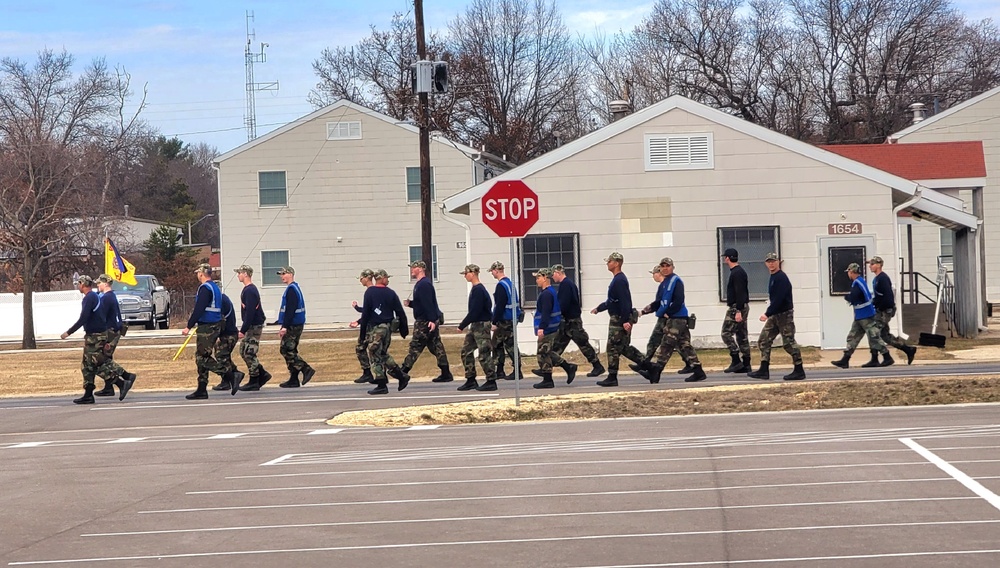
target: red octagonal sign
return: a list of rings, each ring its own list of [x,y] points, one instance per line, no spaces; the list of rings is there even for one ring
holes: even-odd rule
[[[483,222],[495,232],[499,237],[523,237],[535,224],[539,218],[537,195],[521,180],[497,181],[484,195],[481,200],[481,205]]]

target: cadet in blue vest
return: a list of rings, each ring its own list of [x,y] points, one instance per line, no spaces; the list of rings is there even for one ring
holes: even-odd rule
[[[847,346],[841,359],[832,362],[833,365],[844,369],[849,368],[849,361],[861,338],[867,334],[872,357],[870,361],[861,366],[866,368],[892,365],[894,361],[880,335],[880,329],[875,319],[876,313],[871,294],[864,279],[860,274],[861,270],[860,263],[851,263],[846,270],[852,282],[851,290],[845,299],[853,307],[854,321],[847,337]],[[884,362],[880,363],[877,356],[881,353],[884,358]]]
[[[306,307],[303,294],[298,284],[294,280],[295,270],[291,267],[283,267],[276,272],[287,286],[283,294],[276,324],[280,324],[279,336],[281,340],[280,352],[285,361],[290,374],[289,379],[278,386],[284,388],[296,388],[300,386],[299,373],[302,373],[301,385],[307,384],[314,376],[315,370],[299,356],[298,347],[306,320]]]
[[[504,373],[505,356],[510,359],[513,368],[515,347],[513,336],[513,329],[517,322],[522,322],[524,313],[516,292],[510,279],[506,277],[504,264],[498,260],[491,264],[490,273],[498,281],[493,296],[492,332],[497,376],[510,381],[522,376],[521,368],[513,369],[509,376]],[[513,309],[516,302],[517,310],[516,316]]]
[[[532,386],[537,389],[555,388],[552,376],[552,370],[554,366],[559,366],[567,372],[567,384],[571,384],[575,378],[576,366],[567,362],[557,353],[553,349],[553,345],[558,336],[562,317],[556,292],[551,283],[552,273],[551,268],[543,268],[532,274],[536,279],[536,284],[539,290],[534,318],[534,328],[537,338],[537,358],[541,372],[542,381]]]
[[[230,369],[218,362],[214,356],[214,351],[223,326],[222,305],[222,292],[212,278],[212,268],[208,263],[199,264],[195,272],[200,282],[193,311],[182,334],[187,335],[193,327],[197,326],[196,333],[196,362],[198,374],[196,391],[186,396],[188,400],[208,399],[207,387],[210,371],[218,374],[226,381],[231,381],[233,377]]]
[[[645,366],[629,366],[652,383],[658,383],[664,366],[675,350],[679,351],[686,362],[691,367],[693,375],[685,378],[685,382],[698,382],[707,378],[690,340],[689,315],[685,302],[683,281],[674,272],[674,263],[671,258],[666,257],[661,260],[659,267],[665,285],[656,316],[668,318],[661,344],[658,349],[655,362]]]

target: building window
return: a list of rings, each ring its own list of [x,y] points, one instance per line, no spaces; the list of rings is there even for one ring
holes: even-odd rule
[[[719,227],[717,231],[718,253],[719,257],[720,301],[725,302],[727,286],[730,270],[722,257],[723,252],[729,248],[737,249],[739,256],[739,263],[747,273],[750,297],[751,300],[768,300],[768,286],[770,275],[763,261],[768,253],[774,252],[780,254],[779,226],[760,226],[758,227]]]
[[[429,270],[428,274],[434,281],[438,281],[438,252],[437,245],[432,245],[432,265]],[[409,262],[411,263],[422,259],[422,245],[409,246]],[[412,282],[415,279],[409,278]]]
[[[353,121],[349,122],[327,122],[327,140],[350,140],[362,138],[361,121]]]
[[[285,206],[287,203],[286,180],[286,173],[283,171],[262,171],[258,173],[259,189],[259,206],[263,207],[270,206]]]
[[[275,286],[284,285],[280,276],[276,274],[278,270],[289,265],[289,252],[286,250],[277,250],[273,251],[261,251],[261,271],[262,275],[261,284],[264,286]]]
[[[945,228],[940,228],[940,255],[942,262],[948,264],[952,263],[954,246],[954,233],[952,230]]]
[[[671,135],[661,134],[648,134],[644,136],[645,146],[645,161],[646,171],[694,169],[714,169],[714,161],[713,138],[711,132],[702,134]]]
[[[567,276],[582,287],[578,277],[579,263],[579,233],[566,234],[526,235],[520,242],[519,249],[521,265],[520,284],[521,296],[524,307],[529,308],[535,307],[539,291],[532,274],[541,268],[550,268],[556,264],[561,264],[565,267]]]
[[[407,203],[420,203],[420,167],[406,167],[406,181]],[[435,199],[434,180],[434,167],[430,168],[430,197],[432,203]]]

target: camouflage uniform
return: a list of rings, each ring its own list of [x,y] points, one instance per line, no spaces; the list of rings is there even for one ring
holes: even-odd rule
[[[847,345],[845,349],[845,354],[853,354],[861,340],[867,334],[870,349],[882,353],[886,352],[887,348],[880,336],[881,330],[875,318],[855,319],[847,336]]]
[[[422,320],[415,321],[412,338],[409,345],[408,353],[403,363],[403,368],[408,370],[412,368],[422,351],[426,348],[436,357],[438,366],[448,366],[447,354],[443,345],[440,335],[440,325],[444,322],[439,319],[436,323],[437,327],[431,332],[429,328],[429,322]]]
[[[748,339],[748,333],[747,322],[749,314],[749,306],[745,306],[740,312],[742,315],[742,322],[737,322],[735,318],[737,311],[737,307],[731,306],[727,310],[722,328],[722,338],[731,355],[740,355],[742,359],[750,358],[750,345]]]
[[[366,334],[367,352],[372,374],[376,382],[387,382],[386,370],[392,370],[399,367],[389,352],[392,334],[390,323],[383,323],[369,327]]]
[[[783,340],[783,348],[792,357],[794,365],[802,365],[802,359],[799,347],[794,338],[795,330],[793,309],[775,314],[767,318],[759,337],[758,346],[761,352],[761,362],[768,362],[772,345],[775,338],[780,334]]]
[[[664,332],[668,318],[662,317],[658,317],[647,344],[645,355],[645,359],[652,360],[661,344],[663,340]]]
[[[552,348],[557,353],[562,354],[571,340],[577,345],[587,361],[593,364],[598,361],[598,357],[590,342],[589,336],[583,327],[582,318],[573,318],[571,319],[563,319]]]
[[[255,325],[249,327],[240,342],[239,353],[241,357],[247,365],[249,375],[256,378],[259,374],[260,364],[257,355],[259,351],[260,338],[262,333],[263,326],[259,325]]]
[[[537,360],[541,373],[551,373],[554,366],[563,366],[566,362],[554,349],[554,344],[559,334],[557,333],[550,333],[549,335],[545,335],[537,340]]]
[[[198,372],[198,384],[207,384],[209,379],[209,372],[213,372],[221,376],[226,374],[229,368],[225,366],[213,356],[223,324],[223,321],[212,323],[199,323],[196,332],[196,354],[195,358]]]
[[[292,325],[285,328],[286,332],[281,341],[279,350],[286,364],[287,368],[291,371],[295,370],[300,371],[304,370],[307,366],[306,362],[299,356],[298,349],[299,342],[304,328],[304,325]]]
[[[896,313],[896,308],[894,307],[888,309],[876,311],[875,321],[878,331],[880,339],[883,343],[904,351],[906,351],[909,347],[903,340],[893,335],[889,330],[889,326],[890,322]]]
[[[362,338],[359,333],[359,336],[358,342],[355,349],[357,358],[359,362],[360,366],[363,371],[369,371],[371,367],[370,360],[368,354],[368,334],[366,333]]]
[[[511,320],[502,320],[496,324],[496,329],[493,333],[493,351],[495,358],[495,364],[498,369],[504,365],[505,358],[513,363],[514,359],[514,347],[513,330],[514,322]],[[523,355],[521,359],[523,362]]]
[[[233,334],[229,335],[220,335],[217,341],[216,348],[216,361],[227,371],[235,371],[237,368],[232,359],[232,353],[238,341],[238,334]]]
[[[112,381],[122,376],[126,372],[113,358],[115,350],[122,334],[113,330],[108,330],[105,334],[105,342],[102,347],[104,356],[104,361],[97,370],[96,374],[108,380]]]
[[[660,318],[668,320],[665,325],[663,338],[658,350],[656,359],[657,363],[666,363],[676,349],[686,363],[693,367],[701,365],[696,353],[690,341],[689,319],[685,318]]]
[[[84,388],[95,386],[95,378],[100,370],[104,367],[107,361],[105,346],[107,342],[107,332],[89,333],[84,336],[84,342],[83,355],[81,367]]]
[[[620,357],[624,356],[636,363],[640,363],[644,360],[643,355],[638,349],[631,345],[631,330],[626,331],[622,325],[630,320],[616,315],[611,315],[609,320],[607,353],[608,359],[608,369],[609,375],[615,376],[619,369]]]
[[[461,351],[461,357],[465,372],[466,379],[476,378],[474,353],[477,348],[479,351],[479,361],[487,379],[496,379],[496,363],[494,358],[491,337],[491,323],[487,321],[470,322]]]

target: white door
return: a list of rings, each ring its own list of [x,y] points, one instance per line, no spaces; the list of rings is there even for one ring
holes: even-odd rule
[[[843,349],[846,345],[846,338],[853,322],[853,310],[844,298],[850,290],[851,281],[847,275],[846,268],[850,263],[857,262],[862,266],[862,276],[869,281],[867,259],[875,254],[875,236],[853,235],[851,236],[832,236],[819,238],[820,262],[821,324],[822,328],[821,341],[821,349]],[[867,340],[864,339],[858,349],[867,348]]]

